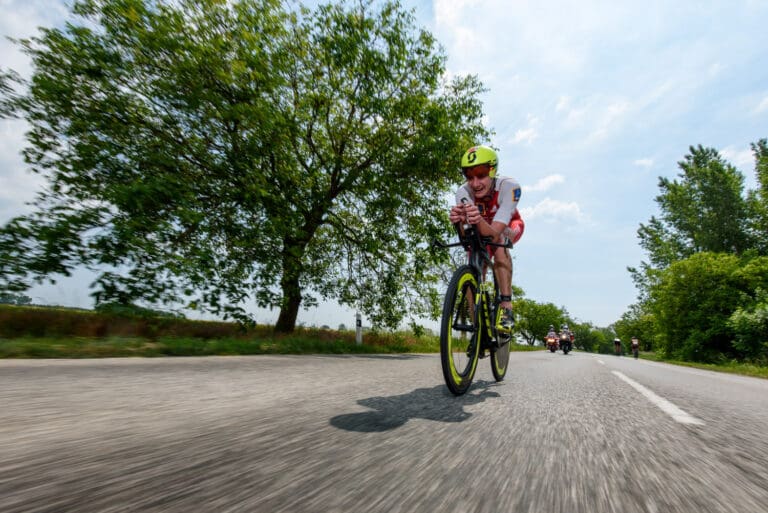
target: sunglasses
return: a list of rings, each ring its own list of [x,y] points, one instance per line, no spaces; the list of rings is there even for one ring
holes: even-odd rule
[[[477,166],[462,169],[464,175],[466,179],[478,178],[481,179],[487,177],[490,173],[490,167],[486,164],[482,164]]]

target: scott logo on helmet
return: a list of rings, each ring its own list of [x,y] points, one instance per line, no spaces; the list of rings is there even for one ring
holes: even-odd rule
[[[468,155],[467,154],[467,159],[470,164],[475,162],[477,158],[477,154],[474,148],[472,148],[471,150],[470,148]]]

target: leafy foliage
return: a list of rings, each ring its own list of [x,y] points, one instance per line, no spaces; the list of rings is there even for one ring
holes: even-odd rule
[[[721,157],[717,151],[699,146],[690,148],[690,152],[679,164],[681,171],[677,180],[659,179],[661,194],[655,198],[662,212],[637,230],[641,245],[647,252],[649,258],[639,269],[629,268],[639,290],[639,302],[630,309],[614,327],[623,340],[637,335],[646,349],[650,346],[661,351],[665,356],[684,360],[711,361],[723,358],[755,358],[761,351],[761,308],[755,299],[768,278],[768,270],[765,266],[768,244],[768,145],[764,138],[752,146],[755,157],[758,190],[744,192],[744,176]]]
[[[0,293],[0,304],[22,305],[26,305],[31,304],[32,298],[28,296],[22,294],[10,293]]]
[[[685,360],[704,361],[714,360],[723,355],[736,357],[742,356],[732,344],[734,333],[729,319],[738,308],[753,304],[755,290],[768,287],[768,257],[759,257],[744,260],[734,255],[707,252],[694,255],[688,259],[677,261],[664,271],[659,285],[652,290],[652,307],[656,322],[658,349],[667,356]]]
[[[768,139],[762,139],[756,143],[751,144],[752,149],[755,160],[755,169],[758,188],[754,191],[750,191],[748,199],[748,203],[752,213],[752,221],[750,225],[752,237],[756,242],[756,249],[763,255],[768,255]]]
[[[99,271],[94,293],[96,301],[127,305],[137,302],[177,304],[247,320],[245,303],[280,309],[277,330],[293,331],[299,307],[330,298],[361,309],[375,325],[394,327],[406,316],[435,313],[438,304],[436,264],[447,259],[418,243],[445,235],[449,224],[440,197],[456,180],[455,163],[466,146],[489,135],[482,125],[481,83],[472,75],[443,82],[446,58],[431,35],[414,27],[414,18],[396,2],[384,2],[377,11],[371,1],[339,2],[293,12],[276,0],[80,0],[72,7],[80,22],[61,29],[42,29],[40,35],[20,43],[33,62],[34,73],[28,83],[9,71],[0,75],[0,114],[25,118],[31,126],[24,158],[33,171],[46,176],[48,187],[38,196],[38,212],[14,219],[0,231],[0,280],[5,289],[17,291],[83,265]],[[25,94],[14,93],[13,83],[27,87]]]
[[[595,326],[591,323],[571,323],[570,325],[575,337],[575,346],[585,351],[603,353],[613,353],[613,345],[612,341],[615,335],[613,331],[609,328]]]
[[[676,180],[659,177],[659,186],[661,193],[655,198],[661,212],[659,218],[653,215],[647,224],[641,224],[638,233],[641,247],[648,253],[649,262],[644,262],[641,271],[630,269],[637,284],[645,291],[655,283],[653,270],[664,269],[674,262],[688,257],[699,252],[722,252],[740,254],[752,247],[752,240],[747,229],[750,211],[744,193],[744,177],[736,168],[725,161],[716,150],[699,146],[690,148],[690,152],[678,165],[681,170]]]
[[[759,288],[754,302],[747,306],[737,308],[729,320],[729,327],[733,330],[735,337],[733,344],[734,348],[748,359],[768,364],[768,291]]]
[[[654,342],[656,329],[655,324],[655,318],[653,314],[649,309],[649,305],[644,303],[638,303],[630,306],[629,310],[622,315],[621,319],[614,324],[614,328],[617,336],[623,341],[630,341],[632,337],[637,337],[640,343],[641,350],[646,351],[652,350],[655,346]]]
[[[554,325],[558,330],[560,325],[567,321],[568,317],[567,312],[563,309],[551,303],[541,303],[525,298],[514,299],[513,305],[513,309],[515,313],[515,330],[529,345],[534,345],[537,340],[544,340],[548,331],[549,326]]]

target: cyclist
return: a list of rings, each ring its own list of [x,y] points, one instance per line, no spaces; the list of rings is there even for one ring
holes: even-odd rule
[[[521,193],[521,187],[514,178],[497,176],[498,158],[496,152],[488,146],[479,145],[469,148],[463,155],[461,161],[461,169],[466,182],[459,187],[455,194],[456,205],[451,208],[449,216],[452,223],[465,222],[476,227],[481,236],[492,237],[494,243],[503,244],[508,240],[515,244],[521,237],[524,230],[524,223],[517,208]],[[493,265],[500,292],[501,322],[502,327],[509,329],[514,325],[511,300],[512,266],[511,256],[507,248],[497,247],[489,247],[489,252],[493,258]]]
[[[635,359],[638,359],[639,349],[639,339],[636,337],[634,335],[631,339],[631,348]]]
[[[622,348],[620,339],[617,336],[614,340],[615,354],[620,357]]]

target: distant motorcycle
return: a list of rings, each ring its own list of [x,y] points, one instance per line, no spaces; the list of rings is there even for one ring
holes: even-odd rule
[[[572,342],[570,338],[570,334],[566,332],[561,332],[559,336],[560,337],[559,344],[560,348],[563,352],[563,354],[568,354],[568,352],[572,350]]]
[[[547,337],[546,340],[546,346],[548,350],[553,353],[559,348],[558,341],[556,337],[552,336],[553,337]]]

